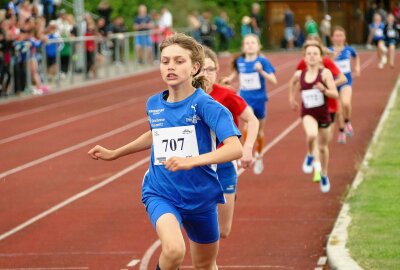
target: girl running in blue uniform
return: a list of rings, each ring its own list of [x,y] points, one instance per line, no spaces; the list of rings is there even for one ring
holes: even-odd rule
[[[313,160],[321,162],[321,172],[320,187],[322,192],[329,192],[330,188],[330,182],[328,176],[329,144],[331,118],[328,107],[327,98],[337,98],[338,94],[333,77],[331,72],[322,65],[323,50],[321,46],[315,43],[307,43],[304,47],[305,57],[304,57],[307,67],[306,71],[297,70],[290,82],[289,91],[289,101],[293,110],[298,110],[299,106],[295,99],[296,91],[300,91],[302,100],[301,111],[302,122],[306,134],[307,152],[303,165],[303,170],[308,171],[312,171]]]
[[[146,107],[150,130],[132,142],[115,150],[109,150],[98,145],[88,152],[93,159],[112,160],[151,148],[151,156],[149,168],[144,177],[142,191],[142,201],[161,242],[162,250],[156,270],[176,270],[184,259],[185,245],[181,229],[182,224],[189,238],[192,261],[194,269],[202,269],[217,270],[216,261],[219,243],[219,234],[217,208],[217,203],[224,203],[223,192],[217,176],[215,164],[238,159],[242,156],[242,148],[239,138],[240,134],[229,111],[203,91],[199,86],[204,86],[206,81],[204,77],[194,78],[204,67],[204,48],[192,38],[182,34],[176,34],[163,41],[160,47],[161,56],[160,69],[162,78],[167,85],[168,89],[149,98]],[[216,139],[224,144],[216,150]]]
[[[262,150],[264,146],[264,131],[266,115],[266,106],[268,99],[266,88],[266,81],[269,81],[270,83],[277,84],[277,80],[275,74],[275,69],[265,57],[260,55],[261,45],[258,36],[254,34],[249,34],[244,37],[242,43],[242,51],[243,53],[239,58],[235,59],[234,66],[234,72],[224,79],[222,83],[230,84],[235,77],[239,75],[240,83],[240,95],[253,110],[259,121],[259,127],[257,139],[254,168],[253,170],[255,174],[261,174],[263,170]]]
[[[377,49],[377,54],[380,61],[378,65],[378,68],[382,69],[387,62],[387,48],[385,45],[384,26],[381,15],[377,13],[375,13],[373,18],[373,22],[371,23],[369,27],[370,31],[370,37],[368,38],[372,38],[372,40]]]
[[[253,155],[253,147],[257,136],[259,124],[258,120],[252,111],[252,110],[241,97],[236,94],[233,89],[217,84],[217,73],[219,69],[219,65],[217,55],[212,50],[205,46],[205,63],[202,74],[209,80],[211,84],[206,90],[214,99],[222,104],[230,111],[237,126],[239,125],[239,119],[245,123],[247,128],[245,132],[247,133],[243,148],[243,156],[240,160],[240,166],[245,169],[249,167],[252,163]],[[233,218],[236,192],[238,178],[235,161],[219,164],[218,163],[217,170],[218,178],[222,186],[226,203],[218,206],[218,213],[220,232],[220,236],[223,238],[227,238],[231,231]]]
[[[351,59],[355,59],[354,70],[354,75],[358,77],[360,74],[360,59],[353,47],[346,45],[346,33],[344,29],[340,26],[336,26],[333,30],[331,40],[332,38],[333,46],[328,49],[333,52],[334,58],[335,63],[343,74],[348,78],[346,83],[338,86],[338,90],[340,95],[340,109],[338,115],[339,131],[338,142],[342,144],[346,144],[346,136],[352,136],[354,132],[351,123],[351,118],[352,108],[351,104],[352,92],[352,76]]]
[[[399,26],[400,25],[396,24],[395,18],[393,14],[389,14],[387,17],[387,22],[385,25],[384,29],[385,41],[386,45],[389,49],[389,63],[391,68],[394,68],[395,55],[395,51],[398,44],[400,35],[399,34]]]

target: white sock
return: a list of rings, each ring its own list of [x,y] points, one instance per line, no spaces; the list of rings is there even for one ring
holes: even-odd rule
[[[319,171],[321,171],[321,163],[318,161],[316,161],[316,163],[315,161],[313,165],[314,169],[314,170]]]

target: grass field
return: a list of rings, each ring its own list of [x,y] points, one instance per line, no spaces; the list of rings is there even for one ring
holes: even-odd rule
[[[369,162],[369,166],[364,172],[364,180],[349,200],[352,220],[349,230],[349,237],[348,246],[351,256],[366,270],[396,270],[400,269],[400,98],[397,97],[394,108],[390,112],[389,117],[386,122],[377,143],[373,146],[373,156]]]

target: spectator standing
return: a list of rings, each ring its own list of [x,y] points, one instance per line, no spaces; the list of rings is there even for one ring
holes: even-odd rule
[[[251,13],[251,23],[252,33],[256,34],[256,35],[260,36],[262,31],[262,24],[263,20],[261,15],[260,14],[260,6],[258,3],[254,3],[252,4]]]
[[[138,8],[138,14],[134,20],[133,30],[141,32],[136,37],[135,42],[135,46],[137,58],[139,63],[144,64],[144,63],[151,64],[151,40],[150,33],[146,33],[145,31],[150,31],[154,26],[151,19],[147,14],[147,7],[144,5],[140,5]]]
[[[57,70],[56,55],[57,57],[58,44],[56,43],[48,43],[50,44],[46,44],[45,51],[46,49],[47,71],[49,78],[49,80],[52,80],[56,74]],[[47,29],[47,36],[46,38],[47,42],[56,40],[60,38],[57,27],[57,23],[55,21],[51,21],[48,26]]]
[[[121,62],[121,57],[124,45],[122,41],[123,36],[122,35],[118,35],[118,37],[113,39],[112,41],[113,55],[113,60],[117,63]],[[114,19],[114,20],[110,27],[109,31],[114,34],[120,34],[126,32],[126,30],[123,17],[119,16]]]
[[[247,35],[252,33],[251,24],[250,26],[251,20],[252,19],[248,16],[244,16],[241,21],[241,34],[242,38],[246,36]]]
[[[305,41],[305,38],[304,33],[299,24],[295,24],[294,27],[294,41],[295,47],[300,48],[302,47]]]
[[[201,23],[199,19],[199,16],[197,11],[194,11],[187,16],[187,21],[188,25],[191,30],[192,34],[193,37],[196,41],[201,42],[200,33],[200,29]]]
[[[85,33],[84,36],[87,37],[92,38],[85,41],[86,57],[86,77],[90,79],[90,74],[92,74],[92,77],[95,78],[97,77],[96,53],[96,44],[94,38],[95,38],[97,34],[96,27],[94,20],[93,19],[88,21],[87,22],[87,28]]]
[[[172,31],[173,25],[173,17],[171,13],[166,7],[162,7],[160,11],[159,27],[161,32],[162,32],[162,39],[158,40],[161,44],[162,40],[172,35],[173,33],[173,29]]]
[[[308,15],[306,16],[305,29],[305,30],[307,37],[310,36],[318,36],[318,27],[317,23],[313,20],[312,16]]]
[[[206,46],[212,49],[214,48],[214,31],[215,26],[212,24],[211,19],[212,15],[210,11],[205,11],[203,14],[203,19],[201,22],[200,29],[200,33],[201,43]]]
[[[56,9],[55,0],[42,0],[43,8],[43,13],[46,20],[46,25],[50,23],[49,22],[56,19]]]
[[[97,8],[97,10],[100,16],[101,17],[105,19],[105,24],[107,27],[111,23],[110,18],[111,15],[113,10],[112,11],[112,7],[109,4],[107,0],[101,0]]]
[[[151,39],[153,46],[152,51],[153,49],[153,58],[155,62],[159,60],[157,60],[159,57],[159,45],[162,40],[162,35],[163,35],[162,31],[160,27],[160,12],[159,14],[156,10],[152,10],[154,11],[151,11],[151,17],[154,26],[153,29],[154,30],[151,35]]]
[[[326,47],[330,47],[331,45],[330,37],[331,35],[331,16],[327,14],[326,14],[320,24],[320,28],[321,38],[323,42]]]
[[[220,15],[216,17],[214,21],[216,28],[216,30],[219,36],[219,50],[220,52],[224,52],[228,51],[229,46],[229,42],[232,37],[232,30],[228,24],[229,18],[226,12],[225,11],[221,11]]]
[[[285,39],[287,43],[287,48],[290,49],[294,48],[294,39],[295,41],[294,32],[294,24],[295,20],[293,11],[289,8],[291,7],[287,7],[284,14],[284,21],[285,27],[284,31]]]
[[[68,40],[71,36],[71,32],[73,28],[73,25],[71,25],[67,18],[67,14],[65,10],[61,9],[59,12],[59,16],[57,20],[56,20],[58,31],[59,32],[61,39],[62,37],[66,41],[60,52],[61,59],[61,75],[60,75],[62,79],[66,78],[66,74],[68,73],[69,66],[71,54],[71,44]]]

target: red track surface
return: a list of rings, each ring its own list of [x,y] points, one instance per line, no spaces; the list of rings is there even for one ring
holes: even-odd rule
[[[140,200],[142,177],[147,168],[148,151],[110,163],[91,160],[86,153],[96,143],[112,148],[127,143],[148,129],[145,112],[145,101],[149,95],[160,91],[164,86],[157,71],[129,78],[50,95],[12,102],[0,105],[0,241],[0,269],[138,269],[141,263],[144,270],[147,259],[142,257],[157,239]],[[325,256],[324,246],[340,208],[340,200],[351,182],[395,82],[399,68],[378,70],[375,54],[361,53],[364,68],[361,78],[355,79],[353,100],[355,137],[349,139],[346,146],[331,142],[330,175],[332,186],[330,194],[321,194],[318,185],[311,182],[308,176],[302,174],[301,165],[305,152],[304,133],[299,124],[267,152],[264,160],[265,172],[257,177],[250,170],[240,176],[235,217],[231,238],[222,241],[218,262],[221,269],[314,269],[320,256]],[[286,85],[300,54],[272,54],[268,57],[277,69],[279,85],[269,90],[271,97],[269,104],[266,136],[268,144],[299,118],[288,106]],[[87,194],[80,193],[108,179],[109,183]],[[149,269],[153,269],[159,253],[159,247],[150,258]],[[141,161],[126,174],[109,179],[125,168]],[[128,127],[107,137],[95,138],[124,126]],[[134,266],[126,266],[134,259],[141,261]],[[189,251],[183,267],[190,265]],[[59,205],[78,194],[72,202]],[[222,68],[227,73],[226,62]]]

